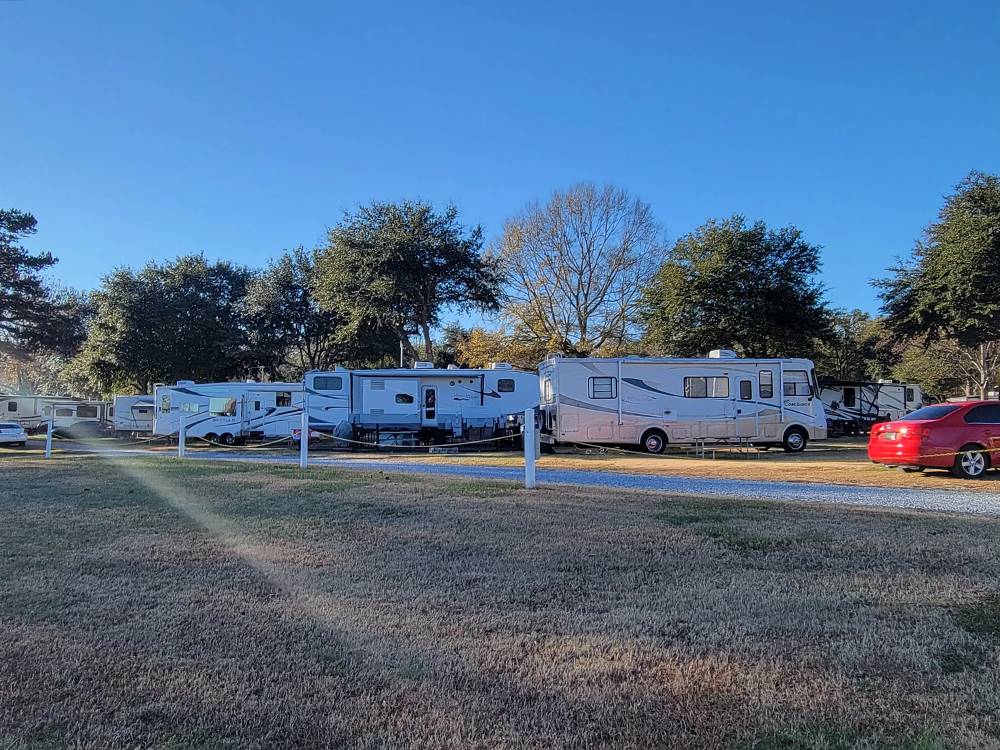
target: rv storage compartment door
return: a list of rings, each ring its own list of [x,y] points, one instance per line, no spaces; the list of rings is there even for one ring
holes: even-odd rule
[[[418,383],[416,379],[385,377],[367,377],[362,380],[362,420],[367,421],[379,422],[388,416],[412,421],[419,420]]]

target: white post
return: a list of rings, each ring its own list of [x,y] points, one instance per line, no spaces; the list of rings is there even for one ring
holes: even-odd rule
[[[535,410],[533,407],[524,411],[523,439],[525,460],[525,489],[535,489],[536,485],[535,467],[536,453],[536,443]]]
[[[308,465],[309,423],[309,418],[307,406],[304,398],[301,421],[300,432],[300,441],[299,464],[300,469],[306,469]]]
[[[52,416],[47,421],[47,427],[45,443],[45,458],[51,458],[52,452],[53,426],[54,426]]]
[[[178,450],[178,458],[184,458],[186,455],[186,415],[182,412],[179,416]]]

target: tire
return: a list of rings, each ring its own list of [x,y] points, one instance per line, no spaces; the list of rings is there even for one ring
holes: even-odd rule
[[[211,432],[204,435],[204,439],[211,442],[218,442],[219,439],[217,434]]]
[[[661,430],[656,429],[652,429],[643,434],[641,444],[645,452],[656,455],[663,454],[668,444],[666,436]]]
[[[225,433],[220,436],[219,442],[226,446],[232,446],[236,444],[236,438],[231,433]]]
[[[990,468],[990,460],[989,453],[979,445],[969,444],[962,447],[955,459],[955,462],[951,470],[955,476],[964,479],[979,479],[985,476]]]
[[[808,443],[808,435],[801,427],[791,427],[785,433],[782,442],[783,450],[787,453],[799,453],[803,451]]]

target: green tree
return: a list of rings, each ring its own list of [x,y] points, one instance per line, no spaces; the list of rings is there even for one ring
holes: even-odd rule
[[[817,342],[814,357],[817,370],[822,376],[842,380],[865,380],[877,377],[882,368],[878,349],[880,342],[880,321],[859,309],[849,311],[837,310],[830,313],[830,331],[824,339]]]
[[[1000,230],[1000,177],[973,171],[957,186],[954,194],[947,197],[936,222],[930,224],[916,245],[909,261],[901,261],[891,268],[889,276],[874,282],[880,293],[889,329],[900,339],[925,337],[927,341],[950,340],[973,357],[974,385],[980,395],[985,396],[990,386],[996,383],[996,368],[991,361],[991,349],[1000,339]]]
[[[365,330],[390,328],[408,356],[417,358],[409,337],[417,333],[423,340],[423,358],[433,360],[432,332],[444,310],[496,310],[501,279],[496,263],[482,255],[482,231],[479,226],[469,231],[458,222],[458,210],[452,206],[439,213],[428,203],[406,201],[398,204],[375,202],[346,215],[339,225],[328,232],[327,244],[317,256],[317,292],[323,307],[343,313],[348,332],[359,335]]]
[[[97,390],[107,394],[119,388],[147,392],[154,382],[172,382],[178,379],[222,380],[246,373],[247,337],[241,314],[241,302],[252,274],[245,269],[226,262],[209,263],[203,255],[190,255],[165,264],[150,263],[137,272],[127,268],[118,269],[103,278],[101,287],[91,295],[94,315],[87,328],[87,338],[74,366],[86,374]]]
[[[712,220],[677,241],[644,294],[644,308],[647,342],[652,349],[674,356],[701,356],[715,347],[731,348],[748,357],[785,356],[807,356],[813,352],[816,340],[826,339],[830,331],[829,313],[824,302],[824,287],[815,279],[821,267],[818,247],[803,240],[800,230],[792,226],[772,231],[760,220],[748,226],[743,216],[736,215],[724,220]]]

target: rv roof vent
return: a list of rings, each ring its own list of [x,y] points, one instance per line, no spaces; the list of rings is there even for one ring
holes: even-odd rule
[[[738,357],[735,351],[727,349],[716,349],[709,352],[708,357],[715,359],[734,359]]]
[[[176,384],[178,386],[192,386],[195,384],[193,380],[178,380]]]
[[[511,364],[507,362],[491,362],[490,365],[490,369],[497,370],[509,370],[513,369]]]
[[[455,364],[449,364],[447,367],[448,370],[456,370],[461,369]]]
[[[415,361],[414,364],[414,369],[433,369],[434,367],[433,362],[421,361]]]

